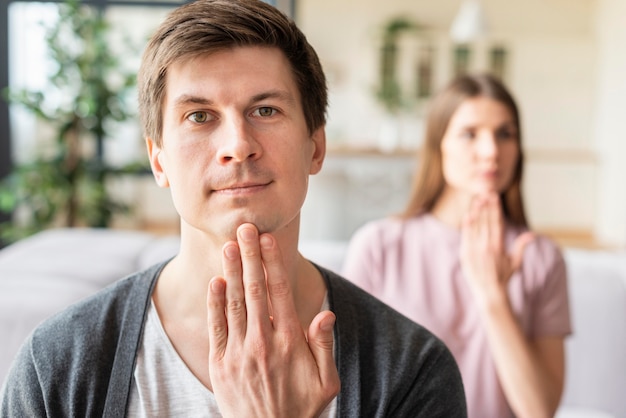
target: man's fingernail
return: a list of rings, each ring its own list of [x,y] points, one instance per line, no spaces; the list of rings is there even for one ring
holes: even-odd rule
[[[331,331],[333,328],[335,323],[336,317],[333,315],[334,316],[330,316],[323,319],[320,324],[320,328],[324,331]]]
[[[227,258],[231,259],[235,259],[239,256],[239,252],[237,246],[235,245],[229,245],[224,248],[224,252]]]
[[[249,241],[256,239],[256,232],[253,228],[247,227],[243,228],[239,231],[239,233],[240,237],[244,240]]]
[[[224,281],[219,279],[215,279],[210,282],[210,288],[213,293],[219,294],[223,293],[225,286]]]
[[[271,237],[267,235],[262,235],[260,238],[260,244],[263,248],[267,249],[271,249],[273,245],[273,241]]]

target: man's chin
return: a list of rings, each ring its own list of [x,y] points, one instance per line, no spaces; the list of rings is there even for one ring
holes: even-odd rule
[[[274,222],[269,221],[266,219],[261,219],[258,217],[250,216],[252,217],[244,217],[231,220],[225,223],[222,230],[223,235],[229,240],[236,240],[237,234],[237,229],[242,225],[247,223],[254,225],[257,229],[259,234],[266,233],[270,233],[276,231],[276,226]]]

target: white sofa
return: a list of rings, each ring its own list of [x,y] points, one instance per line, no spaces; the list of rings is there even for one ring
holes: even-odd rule
[[[43,232],[19,242],[0,251],[0,382],[4,379],[11,361],[22,341],[39,322],[71,303],[93,293],[119,278],[173,255],[178,247],[178,238],[174,236],[157,236],[142,232],[86,229],[60,229]],[[564,252],[569,275],[574,335],[567,340],[567,376],[564,398],[558,417],[626,418],[626,253],[565,248]],[[336,271],[340,270],[347,243],[342,241],[307,241],[300,244],[300,251],[311,260]]]

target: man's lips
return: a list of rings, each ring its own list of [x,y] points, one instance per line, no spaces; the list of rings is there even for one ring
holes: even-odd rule
[[[212,190],[214,193],[225,194],[230,194],[234,195],[241,194],[253,193],[261,190],[268,186],[271,182],[250,182],[238,183],[226,186],[221,186]]]

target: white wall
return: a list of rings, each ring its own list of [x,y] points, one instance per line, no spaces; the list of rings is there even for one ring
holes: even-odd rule
[[[598,4],[596,25],[597,47],[597,89],[595,98],[596,102],[595,144],[599,162],[597,199],[598,208],[595,223],[595,230],[602,241],[614,245],[626,246],[626,161],[626,126],[626,2],[619,0],[599,0]]]
[[[626,116],[623,105],[626,74],[626,53],[618,53],[626,41],[626,3],[619,0],[550,0],[504,1],[482,0],[490,28],[488,38],[476,46],[477,57],[471,69],[484,69],[486,47],[497,42],[509,50],[509,70],[505,79],[516,97],[521,109],[527,160],[524,192],[531,224],[542,231],[591,232],[605,244],[626,245],[626,188],[620,185],[625,177],[619,157],[626,156],[619,126],[620,118]],[[461,2],[457,0],[403,0],[375,1],[298,0],[297,21],[317,51],[329,77],[330,101],[328,134],[330,147],[375,145],[383,113],[373,97],[372,88],[376,82],[378,60],[377,49],[380,28],[389,18],[401,15],[410,17],[428,27],[427,32],[436,46],[437,55],[435,85],[441,88],[451,77],[451,43],[447,32]]]

